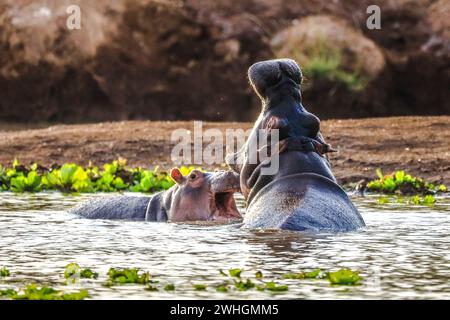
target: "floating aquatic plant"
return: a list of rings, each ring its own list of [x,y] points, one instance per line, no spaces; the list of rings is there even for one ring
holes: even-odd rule
[[[362,277],[360,276],[358,271],[353,271],[349,269],[344,269],[339,270],[335,272],[327,272],[326,276],[330,283],[334,285],[357,285],[362,279]]]
[[[229,269],[229,272],[230,276],[240,278],[242,270],[241,272],[241,269],[236,268],[234,269]]]
[[[89,268],[83,269],[77,264],[75,263],[70,263],[65,267],[64,276],[66,279],[70,279],[74,281],[77,279],[81,278],[88,279],[97,279],[98,277],[98,273],[94,272],[90,269]]]
[[[4,266],[0,268],[0,277],[6,277],[10,276],[10,272],[8,268],[5,266]]]
[[[434,184],[427,182],[421,178],[415,177],[400,170],[388,175],[383,175],[381,169],[377,169],[376,171],[378,179],[371,181],[367,184],[367,191],[380,192],[387,194],[397,194],[404,195],[419,194],[423,195],[432,194],[438,191],[441,192],[446,192],[447,190],[446,186],[444,185],[435,186]]]
[[[48,287],[43,286],[39,287],[35,284],[30,284],[18,292],[12,289],[0,290],[0,296],[5,296],[15,300],[82,300],[88,297],[88,291],[84,289],[77,292],[69,293],[64,293],[61,291]]]
[[[207,286],[204,284],[193,284],[193,288],[197,291],[202,291],[206,290]]]
[[[149,284],[145,289],[145,290],[150,291],[159,291],[159,289],[155,286]]]
[[[219,292],[227,292],[229,291],[229,287],[228,284],[221,284],[223,285],[216,286],[216,291]]]
[[[255,287],[255,283],[254,283],[249,279],[244,280],[246,281],[242,280],[238,280],[240,281],[234,280],[234,285],[237,290],[242,291],[246,291]]]
[[[270,282],[265,283],[265,289],[269,291],[277,292],[288,291],[288,286],[286,285],[280,285],[272,281]]]
[[[139,269],[135,268],[130,268],[120,269],[110,268],[108,272],[109,281],[112,283],[125,284],[133,283],[136,284],[146,284],[150,283],[150,275],[147,271],[139,274]]]
[[[284,292],[290,290],[288,285],[278,283],[272,280],[268,281],[263,281],[262,272],[258,270],[255,274],[256,282],[250,279],[241,279],[242,269],[229,269],[229,276],[221,270],[219,271],[228,278],[218,285],[213,286],[217,292],[225,293],[229,291],[233,288],[238,291],[247,291],[253,289],[260,291],[279,292]],[[80,300],[88,297],[88,293],[85,289],[71,293],[67,293],[48,287],[43,286],[39,287],[35,284],[31,284],[18,291],[11,289],[0,290],[0,297],[5,297],[13,299],[46,300]],[[318,268],[308,272],[288,273],[282,276],[283,279],[322,279],[327,278],[331,285],[358,285],[363,279],[359,274],[359,272],[348,269],[343,269],[333,272],[324,272]],[[149,272],[141,272],[136,268],[130,268],[120,269],[110,268],[107,274],[109,278],[106,286],[111,286],[115,284],[123,284],[130,283],[146,285],[144,289],[148,291],[155,292],[161,290],[156,285],[159,281],[151,280]],[[97,278],[98,274],[89,269],[82,269],[77,263],[69,263],[65,268],[64,277],[67,279],[78,278]],[[192,284],[192,288],[197,291],[206,291],[208,286],[205,284],[198,283]],[[175,285],[170,283],[162,287],[166,291],[175,291]],[[9,275],[9,271],[4,267],[0,269],[5,274]]]
[[[318,269],[318,268],[310,272],[304,272],[292,273],[288,273],[283,275],[282,278],[287,279],[315,279],[320,277],[321,275],[321,269]]]
[[[423,197],[418,195],[414,195],[416,196],[407,197],[399,196],[391,198],[387,197],[382,197],[378,198],[378,204],[382,204],[381,205],[390,203],[395,202],[404,204],[415,205],[426,205],[428,206],[433,205],[437,202],[436,201],[435,197],[432,195],[427,195]]]
[[[174,291],[175,289],[175,285],[173,284],[167,284],[164,288],[165,291]]]

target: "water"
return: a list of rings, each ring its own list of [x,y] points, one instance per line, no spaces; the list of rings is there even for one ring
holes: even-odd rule
[[[182,224],[87,220],[68,214],[64,210],[94,195],[66,196],[59,193],[18,195],[0,192],[0,265],[9,266],[11,277],[0,279],[0,290],[11,287],[18,288],[32,282],[48,285],[67,291],[86,288],[94,299],[234,298],[239,299],[296,298],[321,299],[416,299],[450,299],[450,198],[441,198],[434,207],[422,207],[393,204],[378,205],[376,197],[352,197],[367,223],[367,228],[356,232],[341,234],[305,234],[285,231],[259,232],[239,229],[237,225],[213,225],[207,226]],[[265,279],[289,285],[289,292],[274,293],[252,290],[241,292],[231,290],[226,293],[215,292],[214,286],[224,281],[218,269],[243,268],[243,277],[253,277],[256,270],[262,270]],[[109,267],[137,267],[150,272],[153,277],[161,281],[161,286],[172,282],[176,287],[176,292],[148,292],[142,285],[104,286]],[[280,280],[282,274],[320,268],[324,270],[336,270],[345,267],[360,270],[364,279],[360,287],[332,286],[326,280]],[[67,286],[63,277],[64,266],[75,261],[83,267],[89,267],[100,273],[99,280],[82,280],[74,285]],[[192,290],[193,283],[207,284],[209,288],[204,292]]]

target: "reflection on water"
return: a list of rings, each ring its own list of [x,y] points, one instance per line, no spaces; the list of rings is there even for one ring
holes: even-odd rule
[[[0,280],[0,289],[36,282],[64,289],[63,269],[70,262],[76,262],[85,267],[90,267],[101,274],[99,280],[84,280],[74,286],[88,288],[92,298],[130,298],[134,299],[187,298],[307,298],[311,299],[356,298],[450,298],[450,198],[440,199],[435,207],[409,207],[402,205],[378,205],[375,197],[353,198],[365,220],[368,228],[355,232],[340,234],[310,234],[281,231],[251,231],[239,229],[239,225],[200,225],[92,220],[82,219],[64,212],[67,208],[94,195],[66,196],[58,193],[23,195],[0,193],[0,265],[8,266],[13,276]],[[278,280],[283,273],[318,268],[333,270],[344,267],[361,270],[364,280],[361,286],[352,287],[330,286],[326,280],[279,280],[289,286],[289,292],[273,293],[255,291],[219,293],[211,287],[224,281],[218,269],[243,268],[243,277],[252,277],[257,270],[262,270],[265,277]],[[163,283],[175,283],[176,292],[148,292],[138,285],[117,286],[110,288],[103,286],[109,267],[138,267],[149,272]],[[192,290],[192,283],[204,283],[211,286],[206,292]]]

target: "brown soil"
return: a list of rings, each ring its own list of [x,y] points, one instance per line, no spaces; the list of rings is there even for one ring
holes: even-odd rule
[[[435,182],[450,184],[450,116],[438,117],[402,117],[347,120],[330,120],[322,122],[322,130],[327,141],[340,150],[331,156],[333,171],[341,183],[355,182],[361,179],[374,177],[376,168],[381,168],[386,173],[399,169],[404,169],[413,174],[421,176]],[[173,122],[128,121],[120,122],[78,125],[59,125],[41,129],[7,131],[0,128],[0,163],[7,166],[17,157],[24,165],[35,161],[43,165],[50,165],[54,163],[74,162],[85,165],[90,161],[98,165],[122,157],[128,159],[128,163],[133,166],[159,165],[164,168],[170,168],[172,164],[170,158],[171,149],[175,143],[170,140],[172,130],[183,128],[192,130],[193,122]],[[226,122],[218,123],[208,122],[203,124],[203,129],[216,128],[221,130],[238,128],[247,129],[251,127],[252,123]]]

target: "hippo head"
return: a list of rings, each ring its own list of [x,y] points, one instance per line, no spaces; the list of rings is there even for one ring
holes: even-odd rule
[[[274,59],[272,60],[260,61],[251,66],[248,71],[248,77],[252,86],[256,93],[261,99],[266,104],[268,99],[274,99],[276,95],[295,94],[300,100],[300,85],[302,81],[302,73],[300,68],[294,60],[290,59]]]
[[[313,137],[317,135],[320,129],[320,119],[313,114],[308,112],[302,105],[300,88],[302,81],[302,73],[298,64],[293,59],[274,59],[255,63],[248,69],[248,76],[255,93],[259,96],[262,101],[262,113],[260,119],[260,128],[269,129],[280,129],[280,139],[284,139],[291,136],[306,136]]]
[[[173,168],[170,174],[172,178],[176,183],[171,193],[170,200],[170,210],[169,219],[172,221],[184,221],[217,220],[239,219],[241,217],[236,205],[233,195],[236,192],[240,191],[240,184],[239,175],[233,172],[227,171],[205,172],[198,170],[192,170],[187,176],[183,176],[178,168]]]

